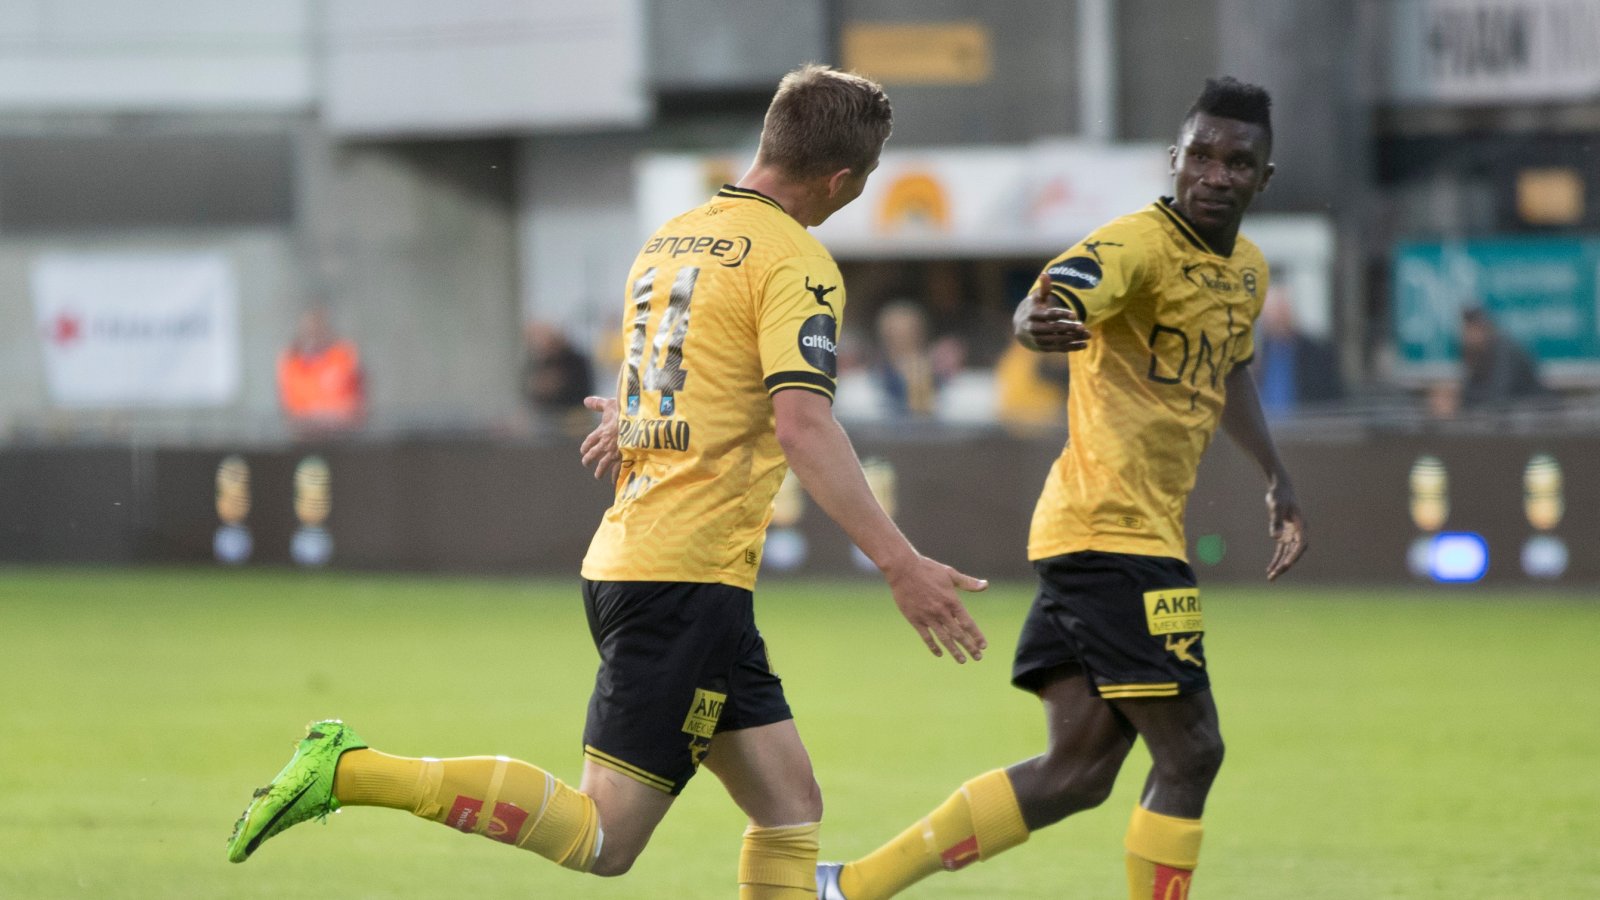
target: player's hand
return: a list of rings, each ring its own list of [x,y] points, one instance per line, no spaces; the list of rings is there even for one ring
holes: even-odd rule
[[[1267,577],[1271,582],[1290,569],[1300,558],[1308,547],[1304,517],[1292,488],[1286,478],[1276,479],[1268,491],[1266,499],[1269,516],[1269,534],[1275,542],[1274,554],[1267,568]]]
[[[1051,280],[1048,274],[1041,274],[1030,292],[1019,304],[1014,316],[1013,324],[1016,339],[1030,349],[1043,352],[1071,352],[1084,349],[1091,335],[1073,309],[1059,304],[1051,293]]]
[[[902,614],[918,633],[934,657],[941,657],[947,649],[956,663],[964,663],[969,655],[975,660],[981,659],[988,642],[958,597],[957,589],[974,592],[986,590],[989,582],[962,573],[949,566],[918,554],[908,565],[896,571],[885,572],[894,600]]]
[[[596,479],[609,476],[614,478],[621,461],[618,433],[618,407],[616,399],[596,396],[589,396],[584,399],[584,405],[589,409],[601,414],[600,423],[584,439],[580,446],[581,460],[585,468],[592,468]]]

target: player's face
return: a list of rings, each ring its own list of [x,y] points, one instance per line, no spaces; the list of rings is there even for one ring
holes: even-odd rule
[[[1274,169],[1268,161],[1268,139],[1265,129],[1255,124],[1199,113],[1190,120],[1180,135],[1179,144],[1170,149],[1176,208],[1200,231],[1230,235],[1235,233],[1246,209],[1256,194],[1264,188]]]

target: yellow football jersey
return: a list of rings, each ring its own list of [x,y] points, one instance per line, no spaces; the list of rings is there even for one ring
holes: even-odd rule
[[[726,186],[707,203],[667,222],[645,243],[629,274],[623,337],[625,356],[619,381],[621,467],[615,497],[591,543],[581,571],[590,580],[719,583],[753,589],[775,495],[788,469],[775,435],[771,393],[799,388],[834,397],[836,350],[845,299],[842,278],[828,250],[775,202],[754,191]]]
[[[1052,467],[1036,507],[1030,531],[1029,556],[1034,560],[1085,549],[1187,559],[1183,525],[1184,509],[1201,455],[1215,432],[1225,400],[1225,377],[1253,356],[1253,327],[1267,289],[1269,269],[1258,247],[1240,235],[1231,257],[1215,254],[1165,198],[1136,213],[1111,221],[1052,261],[1046,269],[1056,297],[1077,311],[1092,333],[1087,349],[1071,354],[1068,443]]]

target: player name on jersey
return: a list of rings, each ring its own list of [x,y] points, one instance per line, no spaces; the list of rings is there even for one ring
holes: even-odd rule
[[[687,421],[671,419],[646,419],[624,418],[619,423],[618,443],[621,448],[686,451],[690,448],[691,426]]]

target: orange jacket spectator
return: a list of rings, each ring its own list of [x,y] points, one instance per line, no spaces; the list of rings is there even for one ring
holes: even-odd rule
[[[366,409],[365,386],[357,347],[351,340],[334,338],[323,313],[313,310],[302,317],[294,342],[280,356],[278,363],[278,380],[281,405],[292,422],[315,426],[346,427],[360,424],[364,420]]]

